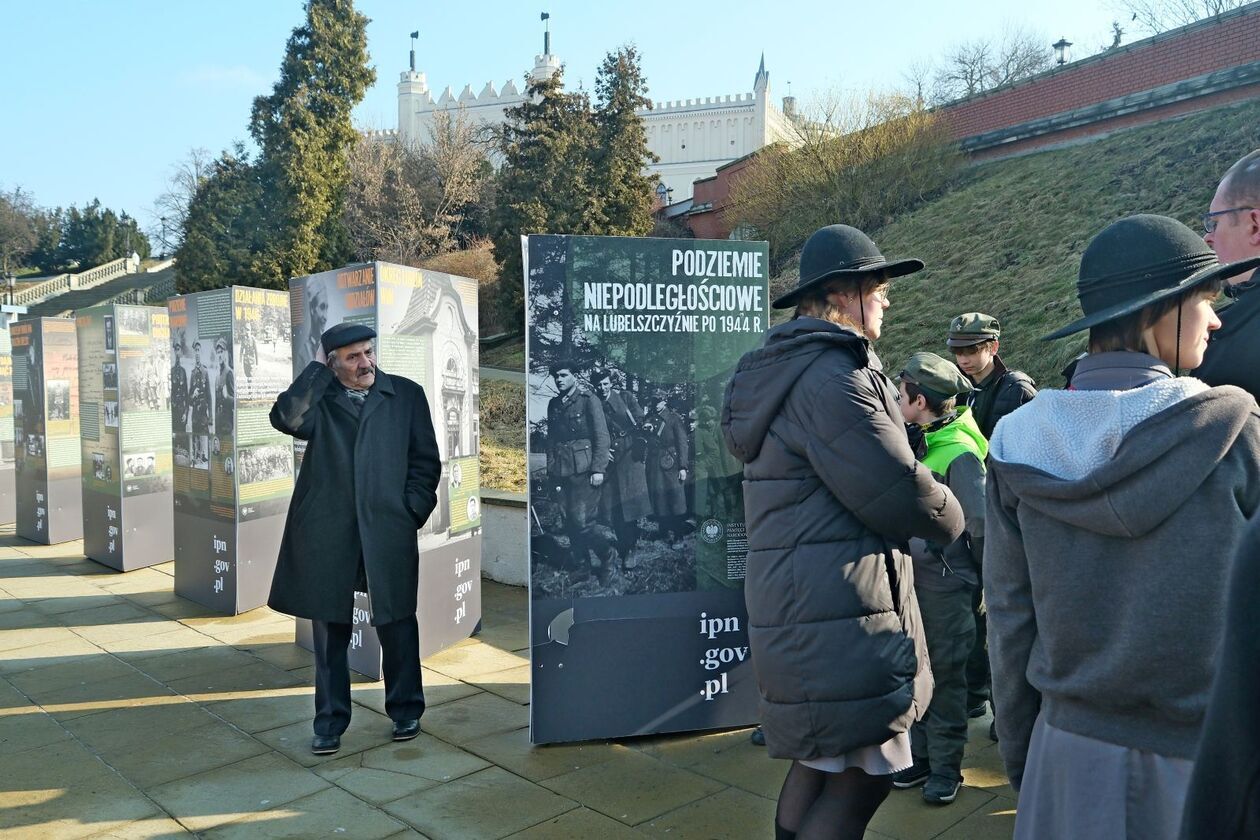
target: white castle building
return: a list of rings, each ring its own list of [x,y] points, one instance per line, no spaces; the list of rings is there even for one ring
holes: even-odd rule
[[[770,83],[763,56],[750,93],[654,103],[654,107],[638,112],[645,124],[648,146],[660,159],[648,170],[657,173],[675,203],[691,197],[693,181],[714,175],[718,167],[779,140],[790,140],[790,120],[795,114],[795,100],[785,96],[782,110],[771,101]],[[371,133],[375,136],[399,140],[405,143],[428,142],[435,112],[460,109],[475,123],[497,125],[505,121],[504,111],[521,103],[526,97],[511,79],[499,89],[490,81],[477,93],[467,84],[457,96],[448,85],[435,100],[424,73],[416,71],[414,49],[410,69],[401,73],[398,89],[398,130]],[[549,35],[544,42],[544,53],[536,56],[530,80],[542,79],[558,73],[562,63],[550,50]]]

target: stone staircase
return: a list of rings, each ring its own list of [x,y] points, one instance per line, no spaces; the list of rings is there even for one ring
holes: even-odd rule
[[[29,306],[27,314],[22,318],[45,317],[66,317],[81,309],[108,303],[122,303],[164,305],[167,299],[175,294],[175,269],[173,265],[168,265],[158,271],[125,274],[87,288],[72,289]]]

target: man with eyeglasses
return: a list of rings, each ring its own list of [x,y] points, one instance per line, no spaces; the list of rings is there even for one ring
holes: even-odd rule
[[[1260,313],[1260,292],[1253,291],[1260,285],[1259,272],[1246,272],[1231,279],[1225,293],[1233,301],[1219,311],[1222,327],[1212,334],[1202,365],[1194,371],[1195,376],[1213,386],[1227,384],[1238,386],[1260,399]],[[1205,241],[1213,250],[1222,264],[1260,255],[1260,148],[1243,157],[1225,173],[1203,219]]]

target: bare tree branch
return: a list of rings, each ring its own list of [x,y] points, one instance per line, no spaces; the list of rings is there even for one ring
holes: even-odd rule
[[[1202,20],[1246,5],[1251,0],[1115,0],[1114,8],[1129,16],[1129,21],[1147,34],[1152,35]]]

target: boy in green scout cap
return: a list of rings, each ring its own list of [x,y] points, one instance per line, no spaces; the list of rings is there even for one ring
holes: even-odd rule
[[[967,662],[977,633],[971,598],[980,586],[979,570],[983,544],[985,499],[984,490],[987,443],[968,407],[957,407],[957,398],[972,391],[972,386],[956,365],[935,354],[923,352],[912,355],[899,376],[900,406],[905,420],[922,428],[926,450],[920,460],[957,497],[965,516],[966,530],[955,542],[945,546],[911,540],[915,583],[935,685],[934,695],[925,717],[911,729],[914,766],[893,776],[894,787],[906,788],[925,783],[923,798],[929,803],[943,805],[955,801],[961,780],[961,762],[967,737]]]
[[[983,435],[988,439],[1001,418],[1036,396],[1036,383],[1025,373],[1007,368],[998,355],[1001,332],[999,321],[992,316],[977,311],[956,316],[950,324],[946,343],[953,354],[958,367],[967,377],[974,387],[968,396],[967,402]]]
[[[1035,381],[1022,371],[1008,369],[998,354],[1000,345],[1001,329],[998,319],[985,313],[971,312],[957,316],[950,324],[946,344],[950,349],[959,368],[974,386],[965,401],[986,440],[991,438],[998,421],[1032,399],[1037,394]],[[980,607],[980,587],[976,588],[973,606],[977,627],[976,641],[968,663],[968,708],[970,717],[982,717],[991,695],[991,682],[986,637],[986,618]],[[990,726],[990,737],[997,741],[995,724]]]

